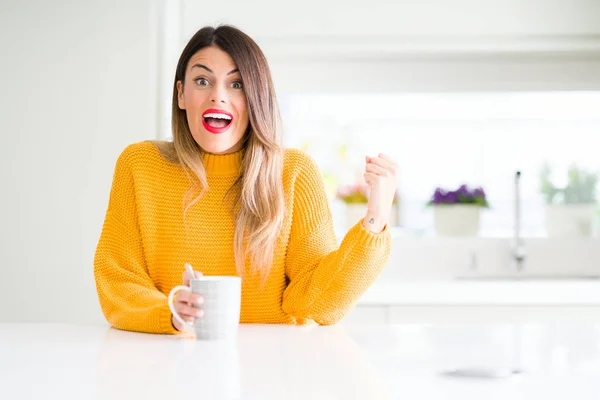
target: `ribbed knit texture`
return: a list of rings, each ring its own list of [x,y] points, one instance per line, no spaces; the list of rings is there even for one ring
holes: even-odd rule
[[[184,223],[183,214],[183,198],[191,184],[182,167],[164,160],[152,142],[142,142],[128,146],[119,157],[116,165],[107,213],[95,256],[94,269],[99,301],[108,323],[120,329],[156,333],[177,333],[171,323],[171,315],[167,302],[168,293],[174,286],[182,284],[182,275],[186,261],[205,275],[237,275],[233,251],[234,220],[224,200],[225,195],[239,175],[244,151],[226,155],[203,154],[209,189],[199,201],[189,208]],[[378,276],[389,258],[391,241],[388,229],[376,234],[365,229],[360,221],[348,232],[338,248],[330,211],[321,176],[315,163],[308,155],[296,149],[285,149],[283,179],[287,211],[274,255],[274,264],[263,287],[259,275],[245,274],[242,285],[241,323],[280,323],[301,324],[314,321],[320,324],[333,324],[340,320]]]

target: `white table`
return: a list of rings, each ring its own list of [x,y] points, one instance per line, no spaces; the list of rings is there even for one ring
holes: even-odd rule
[[[481,325],[466,323],[458,324],[353,326],[341,324],[333,327],[268,325],[241,325],[237,340],[232,343],[198,341],[183,337],[126,332],[103,326],[56,324],[0,324],[0,398],[7,399],[256,399],[487,399],[598,399],[600,395],[600,325],[591,322],[578,324],[505,324]],[[502,366],[522,368],[525,373],[502,379],[451,378],[439,373],[448,369],[466,366]]]

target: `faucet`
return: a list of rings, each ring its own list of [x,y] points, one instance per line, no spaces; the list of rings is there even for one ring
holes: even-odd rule
[[[515,174],[515,195],[514,234],[512,246],[511,269],[515,271],[522,271],[524,267],[525,257],[525,250],[524,243],[521,237],[521,213],[520,184],[521,172],[517,171]]]
[[[521,207],[520,184],[521,172],[516,170],[514,183],[515,191],[514,216],[514,234],[511,245],[510,252],[510,271],[519,272],[523,271],[526,257],[525,246],[524,242],[521,236]],[[478,268],[477,258],[475,250],[471,249],[469,251],[469,261],[467,265],[467,270],[471,273],[477,272]]]

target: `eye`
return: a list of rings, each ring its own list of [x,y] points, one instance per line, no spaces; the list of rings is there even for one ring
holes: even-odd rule
[[[233,83],[232,81],[231,87],[235,89],[242,89],[243,87],[243,85],[241,81],[234,81]]]
[[[197,78],[195,81],[197,85],[202,86],[208,86],[209,82],[206,78]]]

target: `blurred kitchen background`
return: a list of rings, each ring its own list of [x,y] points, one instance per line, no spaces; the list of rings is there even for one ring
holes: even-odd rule
[[[2,51],[0,69],[0,127],[4,139],[0,169],[3,184],[0,267],[0,321],[102,321],[93,280],[93,256],[105,213],[115,160],[126,145],[138,141],[170,137],[170,108],[174,71],[180,52],[193,33],[206,24],[231,23],[257,40],[270,63],[285,125],[285,146],[305,149],[321,167],[337,231],[340,239],[362,211],[360,181],[365,155],[388,154],[399,162],[398,192],[391,229],[394,240],[391,260],[380,280],[364,297],[351,317],[357,322],[392,321],[412,306],[559,306],[600,304],[600,213],[597,204],[600,152],[600,2],[592,0],[438,0],[306,1],[293,3],[270,0],[211,2],[180,0],[91,0],[29,1],[3,0],[0,4],[0,40]],[[14,300],[23,296],[36,299],[17,307]],[[469,203],[449,207],[444,201]]]

